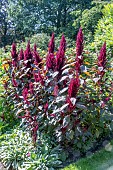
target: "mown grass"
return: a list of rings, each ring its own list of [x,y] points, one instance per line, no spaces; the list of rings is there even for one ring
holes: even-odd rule
[[[113,141],[111,141],[110,144],[106,145],[106,147],[99,151],[98,151],[90,156],[86,158],[83,158],[78,161],[75,163],[68,166],[61,170],[113,170],[113,166],[112,168],[113,164]],[[109,150],[111,151],[108,151]]]

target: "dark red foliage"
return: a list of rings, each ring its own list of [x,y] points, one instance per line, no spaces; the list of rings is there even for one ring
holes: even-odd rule
[[[26,104],[29,104],[28,99],[27,101],[28,95],[28,88],[24,87],[23,91],[22,92],[23,98]]]
[[[37,138],[38,124],[36,114],[33,119],[32,126],[32,134],[33,142],[36,143]]]
[[[71,102],[70,97],[67,97],[66,102],[66,103],[70,104],[68,106],[68,111],[70,112],[74,110],[76,106],[77,105],[73,105],[72,100]]]
[[[19,86],[18,85],[18,84],[14,76],[15,76],[13,72],[12,77],[12,85],[15,87]]]
[[[48,109],[48,105],[49,107],[48,103],[48,101],[44,106],[44,111],[45,113]]]
[[[38,74],[36,73],[33,74],[35,82],[38,82],[39,81],[38,76]]]
[[[6,81],[3,85],[5,90],[7,90],[8,86],[8,82]]]
[[[37,75],[37,73],[34,73],[34,76],[35,82],[40,82],[42,86],[43,86],[45,82],[44,83],[44,78],[39,71]]]
[[[76,127],[79,123],[80,125],[80,120],[78,119],[74,121],[73,127]]]
[[[67,125],[66,127],[62,127],[61,130],[63,134],[65,134],[68,127]]]
[[[30,82],[29,87],[30,93],[33,94],[34,94],[34,86],[32,82]]]
[[[57,97],[58,95],[58,88],[59,90],[58,85],[55,85],[54,90],[54,96]]]
[[[48,52],[50,53],[54,53],[55,42],[54,41],[54,33],[52,33],[52,36],[50,41],[48,45]]]
[[[47,70],[50,70],[55,71],[56,62],[55,57],[53,53],[48,53],[47,57],[46,58],[46,64]]]

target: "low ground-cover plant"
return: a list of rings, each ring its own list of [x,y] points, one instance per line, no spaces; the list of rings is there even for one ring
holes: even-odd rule
[[[111,77],[109,76],[112,69],[107,63],[106,50],[106,43],[104,43],[94,63],[88,61],[87,56],[84,50],[84,39],[81,27],[77,35],[76,46],[76,52],[74,55],[70,56],[65,55],[66,47],[66,41],[64,35],[62,35],[59,48],[57,52],[54,51],[55,45],[54,38],[54,34],[53,34],[48,46],[48,52],[46,58],[41,58],[39,55],[35,44],[33,51],[30,47],[30,41],[27,45],[26,50],[21,49],[20,52],[17,52],[15,43],[14,45],[13,43],[11,52],[12,60],[8,62],[9,66],[8,68],[9,69],[5,68],[8,80],[4,82],[4,86],[5,90],[4,95],[9,103],[14,107],[13,111],[18,118],[22,120],[21,126],[25,125],[24,126],[30,131],[34,145],[36,148],[37,134],[38,131],[49,136],[51,140],[55,140],[56,144],[61,146],[65,149],[70,147],[83,152],[92,148],[96,141],[109,134],[112,130],[112,122],[113,118],[112,111],[112,95],[113,85]]]
[[[61,152],[61,148],[58,146],[52,148],[51,145],[52,144],[49,137],[46,134],[46,137],[43,136],[38,134],[37,144],[35,148],[34,148],[31,137],[28,132],[24,131],[24,133],[22,129],[16,129],[11,133],[9,133],[4,136],[5,140],[0,143],[0,159],[2,159],[4,165],[8,170],[11,168],[15,170],[20,170],[18,169],[25,170],[36,170],[42,169],[46,170],[49,169],[54,170],[54,168],[59,166],[62,163],[60,159],[59,160],[59,155]]]

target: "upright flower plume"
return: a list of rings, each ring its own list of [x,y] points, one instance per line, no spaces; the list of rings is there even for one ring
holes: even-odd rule
[[[81,56],[83,51],[83,42],[84,38],[83,37],[82,28],[80,28],[78,34],[77,34],[76,47],[76,57]]]
[[[78,77],[74,78],[72,78],[70,82],[70,84],[68,90],[68,94],[70,98],[76,98],[76,96],[78,92],[80,85],[80,81]]]
[[[60,42],[60,46],[58,51],[56,55],[56,71],[62,72],[61,71],[61,70],[65,63],[65,55],[66,41],[64,36],[63,34]]]
[[[37,51],[37,47],[35,43],[34,45],[34,51],[33,56],[34,54],[35,64],[37,64],[38,65],[42,60],[39,55]],[[40,65],[39,65],[40,67],[42,66]]]
[[[56,62],[55,57],[53,53],[48,53],[47,57],[46,58],[46,66],[48,70],[53,70],[54,71],[55,70]]]
[[[62,47],[65,52],[66,48],[66,40],[64,35],[63,34],[60,42],[60,47]]]
[[[54,53],[55,42],[54,41],[54,33],[52,33],[52,36],[50,41],[48,45],[48,52],[50,53]]]
[[[80,66],[81,66],[83,62],[83,58],[82,54],[83,50],[83,40],[84,38],[83,37],[82,28],[80,28],[78,34],[77,33],[76,47],[76,60],[75,69],[78,74],[80,71]]]
[[[98,71],[98,76],[99,74],[101,78],[104,76],[105,72],[104,70],[106,66],[106,60],[107,62],[106,57],[106,42],[105,42],[100,50],[100,53],[98,57],[98,67],[100,67],[101,67],[101,69],[99,68]]]
[[[14,42],[12,45],[11,55],[12,57],[12,63],[15,68],[17,65],[18,59],[18,55],[16,49],[16,44]]]
[[[26,48],[26,49],[24,53],[24,59],[25,61],[31,59],[32,59],[32,55],[30,47],[30,42],[29,40]]]
[[[19,60],[23,60],[24,58],[24,53],[22,47],[19,54]]]
[[[74,106],[76,105],[72,103],[71,98],[76,98],[80,85],[80,81],[78,75],[76,78],[72,78],[70,82],[70,84],[68,88],[68,96],[66,102],[70,105],[68,107],[69,111],[73,111],[73,108],[74,110],[76,106]]]
[[[98,67],[102,67],[105,68],[106,62],[106,42],[105,42],[102,47],[100,51],[100,55],[98,57]]]
[[[30,47],[30,42],[29,40],[26,48],[26,49],[24,53],[24,60],[25,62],[24,63],[26,67],[27,68],[31,68],[31,64],[33,63],[33,57]]]

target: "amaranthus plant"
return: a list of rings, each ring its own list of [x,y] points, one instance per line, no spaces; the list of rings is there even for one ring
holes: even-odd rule
[[[54,54],[54,34],[53,34],[48,46],[48,51],[46,56],[46,62],[44,62],[45,59],[41,58],[37,50],[36,45],[34,45],[33,51],[30,46],[30,41],[27,45],[26,50],[21,50],[20,53],[16,51],[16,47],[13,43],[12,52],[12,61],[8,71],[9,76],[9,80],[5,86],[5,90],[7,91],[8,99],[12,101],[14,106],[14,111],[17,117],[23,120],[24,126],[30,130],[31,134],[34,144],[36,143],[37,137],[37,130],[45,134],[46,133],[53,139],[57,142],[66,147],[75,145],[74,146],[78,148],[82,147],[82,143],[91,143],[89,139],[95,140],[103,135],[103,133],[110,131],[112,119],[111,113],[112,103],[112,92],[113,87],[109,85],[111,80],[106,79],[107,68],[106,49],[106,45],[103,46],[98,57],[96,62],[92,68],[92,66],[88,67],[83,56],[84,36],[81,27],[77,35],[76,46],[76,55],[71,56],[71,63],[70,61],[70,57],[65,56],[66,46],[66,41],[64,35],[62,35],[58,51]]]

